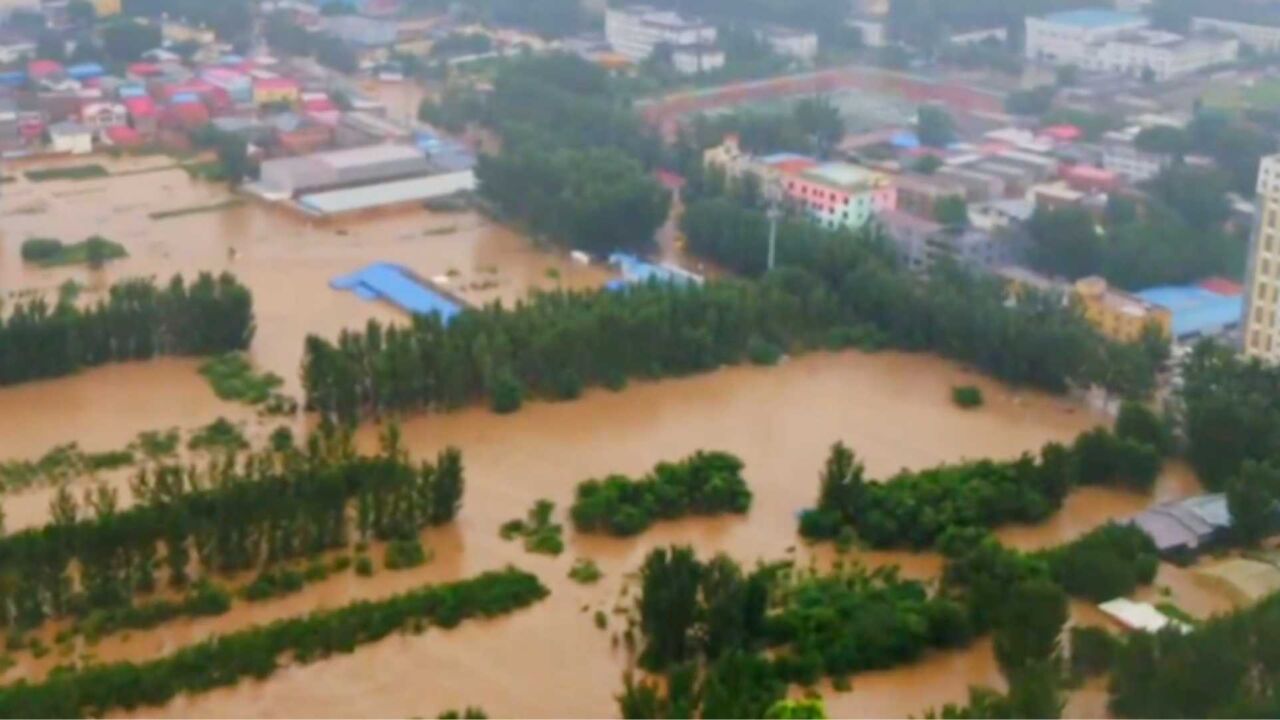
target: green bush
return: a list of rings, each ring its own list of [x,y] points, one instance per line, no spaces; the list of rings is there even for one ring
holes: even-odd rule
[[[499,414],[509,414],[518,411],[522,406],[524,398],[524,388],[518,379],[510,373],[504,373],[500,374],[494,382],[490,395],[490,404],[493,411]]]
[[[354,567],[357,575],[363,577],[368,577],[374,575],[374,568],[372,562],[368,556],[361,555],[356,558]]]
[[[416,537],[412,539],[397,540],[390,542],[387,546],[385,554],[384,565],[387,569],[394,570],[408,569],[420,566],[426,563],[429,558],[421,543]]]
[[[522,537],[525,550],[529,552],[556,556],[563,552],[562,526],[552,521],[555,504],[547,499],[539,499],[524,520],[514,519],[506,522],[500,529],[500,534],[504,541]]]
[[[281,567],[262,572],[251,582],[241,590],[242,597],[249,601],[254,602],[286,595],[300,591],[308,581],[303,573],[293,568]]]
[[[594,584],[604,576],[594,561],[588,558],[578,558],[568,573],[568,577],[580,584]]]
[[[215,393],[220,399],[243,402],[252,405],[264,404],[273,399],[273,392],[283,384],[283,379],[273,373],[256,374],[243,353],[228,353],[205,361],[200,367],[200,372],[211,384]],[[288,408],[284,398],[275,402],[280,406],[269,408],[285,415]]]
[[[1119,644],[1118,640],[1105,629],[1097,627],[1077,627],[1072,628],[1070,632],[1070,663],[1072,672],[1079,677],[1093,677],[1108,672]]]
[[[980,407],[984,404],[984,398],[981,389],[975,386],[960,386],[952,388],[952,402],[960,408],[969,409]]]
[[[31,238],[23,242],[21,248],[21,256],[25,262],[40,263],[48,261],[60,255],[63,251],[64,245],[60,240],[48,238]]]
[[[747,357],[752,364],[766,366],[776,365],[780,360],[783,353],[781,348],[757,336],[750,339],[747,346]]]
[[[584,481],[578,485],[575,500],[570,512],[575,528],[582,532],[629,536],[643,531],[656,521],[694,515],[745,514],[751,505],[752,494],[742,476],[743,462],[729,453],[700,451],[676,463],[659,463],[650,474],[637,480],[620,475]]]
[[[107,169],[97,164],[80,165],[26,171],[24,175],[32,182],[40,182],[52,180],[78,180],[95,179],[109,176]]]
[[[58,240],[45,238],[34,238],[24,242],[22,248],[22,256],[25,261],[48,267],[77,264],[87,264],[95,268],[99,267],[107,261],[128,256],[123,246],[100,236],[95,235],[79,243],[65,244]]]

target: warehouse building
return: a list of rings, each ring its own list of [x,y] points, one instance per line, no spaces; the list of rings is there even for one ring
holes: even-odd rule
[[[419,177],[433,174],[434,167],[417,148],[407,145],[375,145],[364,147],[267,161],[262,164],[257,190],[265,196],[279,198],[293,197],[298,194]]]

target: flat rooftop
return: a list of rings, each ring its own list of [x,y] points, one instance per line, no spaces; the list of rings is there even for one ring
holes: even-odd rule
[[[1104,8],[1084,8],[1080,9],[1051,13],[1043,17],[1045,21],[1061,25],[1066,25],[1086,29],[1098,29],[1110,27],[1121,27],[1146,22],[1145,18],[1141,15]]]
[[[1223,295],[1198,286],[1163,286],[1140,291],[1135,294],[1145,301],[1168,309],[1172,314],[1173,335],[1178,338],[1200,334],[1212,334],[1239,323],[1243,315],[1244,299],[1239,295]]]
[[[802,175],[807,178],[830,184],[841,189],[854,191],[867,189],[887,184],[888,180],[883,174],[855,165],[847,163],[826,163],[805,171]]]
[[[476,189],[476,179],[471,170],[456,172],[303,195],[298,198],[298,204],[306,213],[317,216],[326,216],[412,202],[418,202]]]

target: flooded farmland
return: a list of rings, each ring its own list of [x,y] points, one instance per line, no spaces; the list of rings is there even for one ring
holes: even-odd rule
[[[724,551],[745,562],[796,557],[799,562],[831,563],[831,548],[811,550],[798,542],[795,515],[816,499],[818,471],[832,442],[845,440],[875,477],[967,458],[1013,457],[1052,440],[1066,441],[1101,421],[1061,399],[1008,388],[929,355],[847,353],[804,356],[773,368],[736,367],[693,378],[634,384],[623,392],[592,391],[573,403],[533,403],[512,416],[497,416],[482,408],[404,419],[404,444],[415,457],[426,457],[449,444],[463,449],[468,489],[458,522],[424,536],[436,559],[425,567],[401,573],[335,577],[288,599],[237,607],[223,616],[168,623],[152,631],[104,639],[92,652],[98,660],[156,658],[199,639],[358,598],[381,598],[425,582],[450,580],[510,564],[538,573],[553,595],[527,611],[419,636],[392,637],[349,655],[282,671],[271,678],[138,710],[138,716],[432,716],[447,708],[478,704],[494,715],[613,717],[627,656],[613,642],[625,579],[651,548],[671,543],[693,544],[703,556]],[[445,215],[412,212],[317,224],[253,203],[156,219],[150,213],[190,210],[227,201],[225,189],[192,180],[167,157],[105,162],[121,178],[6,184],[0,212],[0,289],[51,292],[69,278],[94,291],[121,277],[230,270],[254,291],[258,331],[249,355],[259,368],[279,373],[295,395],[303,338],[312,332],[330,336],[370,320],[404,321],[395,309],[330,290],[328,279],[375,261],[399,262],[425,277],[450,276],[451,288],[470,302],[513,301],[535,289],[599,286],[609,274],[533,248],[524,237],[473,214]],[[220,415],[247,421],[252,411],[217,400],[190,360],[163,360],[87,370],[74,377],[0,389],[0,458],[31,457],[70,439],[91,450],[120,447],[141,430],[202,425]],[[756,498],[749,516],[661,524],[636,539],[587,538],[567,533],[567,551],[557,559],[532,555],[498,537],[498,527],[543,498],[556,502],[561,521],[578,481],[615,472],[639,475],[661,460],[675,459],[699,449],[727,450],[742,457]],[[965,698],[969,684],[1003,685],[988,640],[961,651],[935,654],[910,667],[856,676],[848,693],[823,687],[832,716],[903,716]],[[1110,519],[1131,515],[1152,502],[1149,497],[1093,488],[1077,492],[1048,524],[1002,529],[1003,542],[1034,550],[1069,540]],[[75,241],[96,233],[124,244],[131,256],[95,273],[82,268],[44,270],[24,267],[18,254],[23,239],[40,236]],[[905,576],[928,580],[938,576],[942,559],[933,554],[853,552],[852,557],[870,565],[898,565]],[[4,499],[10,528],[44,523],[50,493],[41,489]],[[1199,491],[1187,468],[1172,464],[1158,483],[1156,497],[1167,500]],[[596,586],[578,586],[565,576],[577,557],[593,557],[606,575]],[[950,388],[976,383],[988,398],[983,410],[968,413],[951,405]],[[1190,611],[1216,612],[1215,600],[1184,600],[1180,572],[1168,568],[1160,578]],[[16,666],[4,679],[42,676],[58,659]],[[376,448],[377,428],[365,427],[357,439],[364,449]],[[591,619],[596,609],[610,614],[610,628],[599,631]]]

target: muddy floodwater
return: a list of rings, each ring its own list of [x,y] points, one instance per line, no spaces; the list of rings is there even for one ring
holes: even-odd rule
[[[626,656],[612,645],[622,585],[650,548],[670,543],[691,543],[705,555],[724,551],[745,562],[795,556],[800,563],[831,561],[829,547],[814,555],[797,543],[795,513],[813,501],[819,468],[829,445],[838,438],[850,443],[875,476],[967,457],[1011,457],[1051,439],[1068,440],[1097,421],[1056,399],[1010,391],[935,358],[908,355],[816,354],[773,369],[731,368],[707,376],[634,386],[621,393],[593,392],[573,404],[536,403],[511,416],[497,417],[482,409],[406,420],[403,438],[414,454],[427,455],[450,443],[462,448],[468,472],[467,497],[456,527],[426,535],[437,556],[432,566],[408,575],[381,573],[372,579],[336,578],[307,596],[193,623],[180,623],[97,652],[132,657],[152,657],[203,636],[320,606],[332,607],[357,597],[381,597],[423,580],[453,578],[512,563],[538,573],[552,591],[550,598],[516,615],[416,637],[393,637],[349,656],[285,670],[273,677],[139,711],[139,715],[194,716],[429,716],[446,708],[480,703],[493,714],[537,716],[613,716]],[[743,457],[756,500],[749,517],[662,524],[636,539],[583,538],[569,531],[567,553],[556,559],[530,555],[498,538],[497,527],[544,497],[556,501],[562,516],[577,481],[611,472],[641,473],[659,459],[675,458],[700,448],[726,449]],[[969,685],[1003,686],[988,640],[961,651],[935,654],[910,667],[855,676],[849,693],[825,688],[832,716],[902,716],[965,698]],[[900,565],[905,576],[936,578],[942,561],[934,554],[852,553],[868,565]],[[1141,496],[1109,495],[1095,513],[1086,501],[1071,511],[1086,513],[1090,522],[1134,513],[1149,501]],[[1019,529],[1018,545],[1037,548],[1070,539],[1083,530],[1070,523],[1048,523],[1037,530]],[[951,406],[948,389],[959,382],[977,382],[990,400],[980,412],[963,412]],[[597,586],[579,587],[565,577],[574,558],[593,557],[607,575]],[[610,629],[598,631],[591,618],[596,609],[611,614]],[[358,441],[370,449],[376,444],[376,428],[365,428]],[[1176,467],[1160,484],[1177,488],[1182,480]]]
[[[331,578],[299,595],[254,605],[239,603],[225,616],[167,623],[154,631],[109,637],[90,650],[99,661],[153,659],[211,635],[364,598],[380,598],[426,582],[452,580],[512,563],[538,574],[553,593],[547,600],[511,616],[386,640],[310,666],[286,668],[273,677],[138,710],[138,716],[209,717],[433,716],[445,709],[480,704],[492,715],[613,717],[627,656],[612,640],[622,623],[613,610],[630,605],[626,578],[651,548],[671,543],[692,544],[705,556],[723,551],[746,563],[794,557],[799,563],[831,563],[833,550],[805,548],[796,534],[796,514],[815,500],[818,472],[830,445],[840,439],[852,446],[873,477],[969,458],[1014,457],[1052,440],[1067,441],[1101,421],[1065,400],[1007,388],[933,356],[847,353],[809,355],[772,368],[736,367],[693,378],[634,384],[622,392],[593,391],[572,403],[533,403],[512,416],[496,416],[482,408],[404,420],[404,443],[413,455],[426,458],[448,444],[462,448],[467,471],[465,505],[455,525],[425,534],[436,559],[424,568],[361,579],[349,574]],[[259,368],[278,372],[295,394],[303,339],[309,333],[333,336],[370,319],[404,321],[397,310],[329,289],[328,280],[372,261],[398,261],[424,277],[451,276],[450,287],[470,302],[513,301],[536,289],[600,286],[610,275],[601,269],[582,267],[474,214],[438,215],[415,211],[317,225],[257,203],[157,220],[150,214],[224,203],[225,189],[191,180],[166,157],[103,162],[119,177],[75,182],[7,183],[0,204],[0,290],[50,292],[68,278],[100,290],[119,277],[231,270],[254,291],[258,331],[249,355]],[[0,458],[36,456],[54,444],[74,440],[93,450],[119,448],[141,430],[202,425],[220,415],[248,421],[251,410],[217,400],[189,360],[165,360],[87,370],[77,376],[0,390]],[[557,559],[528,554],[497,536],[502,522],[523,515],[540,497],[556,501],[561,522],[578,481],[615,472],[641,475],[657,461],[681,457],[698,449],[726,450],[742,456],[756,498],[749,516],[661,524],[635,539],[587,538],[566,531],[567,551]],[[909,667],[855,676],[851,692],[822,687],[832,716],[901,716],[965,699],[968,685],[1003,686],[988,640],[960,651],[934,654]],[[1109,519],[1133,515],[1152,499],[1112,490],[1085,489],[1070,497],[1063,511],[1042,526],[1003,528],[1001,540],[1026,550],[1068,541]],[[39,236],[78,241],[96,232],[124,244],[131,256],[95,273],[83,268],[46,270],[24,267],[19,254],[22,239]],[[855,552],[849,557],[869,565],[896,565],[908,577],[933,580],[942,560],[930,553]],[[50,491],[34,490],[4,499],[10,528],[45,522]],[[1161,500],[1199,491],[1185,467],[1170,465],[1155,490]],[[978,411],[961,411],[950,403],[950,388],[963,383],[981,386],[988,403]],[[1197,601],[1175,570],[1161,572],[1180,604],[1192,611],[1216,612],[1213,600]],[[577,557],[592,557],[606,574],[594,587],[574,584],[565,575]],[[61,658],[24,659],[3,678],[40,677]],[[365,427],[356,440],[367,450],[377,447],[377,428]],[[599,609],[610,615],[609,629],[597,630],[591,617]]]

